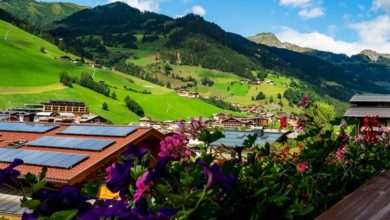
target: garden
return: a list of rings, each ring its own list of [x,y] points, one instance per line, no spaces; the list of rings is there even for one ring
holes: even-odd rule
[[[117,163],[113,164],[106,169],[105,181],[110,191],[119,195],[117,199],[98,199],[94,190],[85,190],[93,184],[88,184],[81,190],[72,186],[66,186],[57,191],[51,191],[45,188],[45,169],[37,176],[30,174],[18,179],[20,174],[16,167],[24,162],[16,159],[8,168],[0,170],[0,185],[5,184],[18,189],[25,195],[21,205],[32,211],[24,213],[22,219],[29,219],[312,219],[327,210],[334,204],[385,169],[390,169],[390,156],[388,144],[388,130],[380,127],[377,117],[367,116],[358,135],[353,134],[346,123],[340,119],[335,118],[334,110],[326,103],[312,102],[306,97],[300,102],[302,112],[297,129],[302,131],[296,140],[289,140],[282,145],[252,146],[256,138],[249,136],[243,146],[252,148],[252,152],[244,156],[238,152],[232,155],[232,159],[227,160],[219,158],[209,152],[207,145],[219,136],[204,125],[202,119],[192,119],[189,124],[181,124],[175,134],[164,139],[161,143],[160,152],[156,158],[144,148],[130,147],[121,157]],[[189,138],[198,138],[206,143],[197,155],[188,146]]]

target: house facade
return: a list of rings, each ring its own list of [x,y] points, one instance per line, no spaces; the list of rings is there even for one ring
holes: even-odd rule
[[[388,127],[390,126],[390,95],[355,95],[349,100],[350,106],[343,116],[346,118],[354,118],[359,119],[361,125],[363,119],[367,116],[378,116],[380,125]]]
[[[88,107],[84,104],[86,103],[78,101],[70,100],[50,100],[50,101],[43,103],[42,102],[44,112],[56,112],[73,113],[79,115],[88,114],[89,112]]]

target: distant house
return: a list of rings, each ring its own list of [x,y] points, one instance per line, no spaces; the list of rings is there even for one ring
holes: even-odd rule
[[[237,128],[246,127],[248,126],[248,122],[245,122],[236,118],[232,117],[227,119],[226,119],[221,122],[222,127],[224,127],[226,129],[230,129]]]
[[[213,115],[213,119],[216,121],[220,121],[224,120],[228,118],[231,118],[232,116],[231,114],[219,113],[220,114],[215,114]]]
[[[62,56],[61,55],[60,60],[65,61],[72,61],[71,57],[67,56]]]
[[[260,80],[253,80],[248,83],[250,84],[255,85],[259,85],[263,82]]]
[[[147,117],[144,117],[140,118],[139,123],[140,121],[140,127],[151,127],[151,119]]]
[[[88,108],[85,104],[86,103],[78,101],[72,100],[50,100],[50,101],[42,103],[44,112],[54,112],[73,113],[79,115],[87,114],[89,113]]]
[[[79,122],[82,124],[84,123],[93,124],[105,124],[109,121],[107,119],[101,116],[92,114],[81,115]]]
[[[354,95],[350,100],[350,106],[346,112],[345,111],[344,117],[349,118],[356,118],[360,120],[360,125],[361,125],[363,118],[367,116],[379,116],[379,121],[382,126],[390,126],[390,95]]]
[[[193,92],[186,89],[176,89],[175,92],[180,96],[190,98],[199,98],[200,96],[198,92]]]

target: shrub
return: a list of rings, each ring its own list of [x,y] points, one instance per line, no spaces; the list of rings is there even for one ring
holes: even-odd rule
[[[144,117],[145,116],[143,108],[134,100],[132,99],[128,96],[126,96],[124,101],[127,108],[136,114],[141,117]]]
[[[266,98],[265,94],[263,92],[259,92],[255,99],[258,100],[262,100]]]
[[[105,101],[102,105],[102,109],[106,111],[108,111],[109,107],[107,103]]]

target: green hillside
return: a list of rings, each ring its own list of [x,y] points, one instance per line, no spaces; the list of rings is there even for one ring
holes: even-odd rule
[[[82,71],[93,73],[92,69],[85,65],[81,66],[68,62],[59,60],[58,57],[65,55],[75,57],[66,53],[51,44],[8,23],[0,20],[0,72],[4,80],[0,80],[0,108],[7,108],[10,103],[12,108],[18,106],[28,103],[37,103],[45,101],[49,99],[78,99],[86,102],[93,113],[101,115],[107,118],[117,124],[123,124],[139,120],[137,116],[125,107],[123,100],[128,95],[137,101],[144,109],[147,116],[152,118],[161,120],[176,119],[185,119],[191,116],[195,116],[202,115],[207,117],[214,113],[222,112],[223,110],[198,100],[187,99],[178,96],[169,89],[156,85],[122,73],[100,70],[96,70],[94,81],[105,81],[118,96],[117,101],[80,86],[74,85],[74,88],[68,88],[58,83],[60,72],[66,71],[69,75],[79,77]],[[130,91],[124,89],[124,85],[137,91],[141,91],[146,89],[152,92],[152,94],[142,94]],[[106,101],[109,106],[109,111],[101,110],[101,104]],[[45,53],[40,51],[43,46]],[[5,36],[8,31],[8,36],[5,41]]]
[[[76,4],[71,3],[57,2],[40,2],[32,0],[2,0],[0,3],[0,8],[6,10],[14,16],[22,20],[28,21],[29,23],[38,27],[44,28],[48,25],[55,21],[62,19],[70,15],[87,7],[80,6]]]

